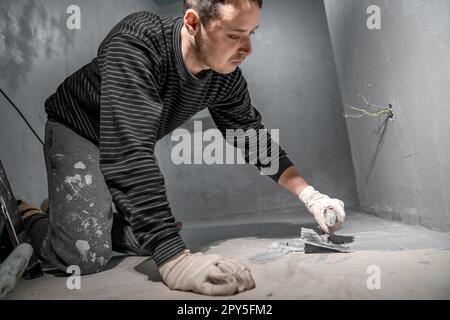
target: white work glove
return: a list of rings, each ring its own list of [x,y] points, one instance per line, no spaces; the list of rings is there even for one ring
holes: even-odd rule
[[[339,229],[344,222],[345,218],[344,203],[340,200],[336,199],[332,199],[316,190],[312,186],[308,186],[300,193],[299,198],[303,202],[310,213],[312,214],[322,230],[330,235],[334,231]],[[325,212],[328,208],[332,210],[337,214],[337,221],[333,227],[329,227],[326,223],[325,218]]]
[[[255,288],[255,283],[249,269],[233,259],[225,258],[215,254],[208,254],[198,253],[192,254],[189,250],[185,250],[182,254],[170,260],[161,266],[159,270],[164,282],[170,289],[174,289],[194,292],[207,295],[229,295]]]

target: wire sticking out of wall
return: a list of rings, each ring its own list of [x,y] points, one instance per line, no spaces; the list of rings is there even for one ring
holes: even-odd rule
[[[388,125],[388,120],[393,121],[394,115],[392,108],[392,104],[388,104],[387,106],[381,106],[371,103],[371,95],[368,100],[364,95],[357,95],[363,100],[364,104],[364,108],[359,108],[351,106],[347,106],[351,109],[357,112],[352,114],[344,114],[343,116],[346,118],[352,118],[357,119],[361,118],[365,116],[370,117],[376,117],[381,120],[380,117],[386,115],[387,117],[383,119],[377,131],[378,135],[378,139],[375,151],[370,161],[369,166],[368,172],[366,178],[366,184],[368,184],[372,173],[374,169],[376,161],[384,143],[387,131]],[[375,109],[377,111],[371,111],[369,108]],[[373,88],[371,84],[369,84],[369,88]]]
[[[392,104],[390,104],[386,106],[385,107],[376,105],[368,101],[365,96],[361,95],[357,95],[364,101],[365,105],[364,107],[369,108],[373,108],[379,111],[373,112],[361,107],[360,108],[354,107],[349,105],[348,107],[353,110],[358,112],[359,113],[349,114],[344,114],[342,115],[346,118],[352,118],[357,119],[361,118],[365,116],[372,117],[379,117],[383,115],[387,115],[390,120],[393,120],[394,114],[392,108]]]
[[[43,141],[42,140],[30,124],[27,120],[23,114],[19,109],[12,101],[2,89],[0,87],[0,91],[2,94],[7,100],[14,108],[19,114],[25,122],[29,128],[42,145],[44,145]]]

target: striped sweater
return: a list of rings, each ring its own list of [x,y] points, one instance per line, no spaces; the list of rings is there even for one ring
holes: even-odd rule
[[[191,74],[184,63],[181,48],[182,18],[164,17],[145,11],[131,14],[118,23],[100,44],[96,58],[68,77],[45,102],[45,109],[49,119],[62,123],[98,145],[100,150],[100,166],[118,211],[127,219],[141,248],[150,253],[158,266],[186,248],[178,232],[166,195],[165,185],[154,152],[156,142],[182,124],[202,109],[207,108],[219,130],[224,134],[226,129],[262,129],[261,116],[252,105],[246,82],[239,68],[232,73],[225,75],[209,70],[199,78]],[[276,182],[284,170],[292,165],[285,152],[277,144],[279,152],[279,171],[270,177]],[[245,154],[244,158],[248,162],[249,156]],[[258,162],[256,166],[261,169],[262,165]]]

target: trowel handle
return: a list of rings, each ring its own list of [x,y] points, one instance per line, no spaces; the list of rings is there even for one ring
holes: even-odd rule
[[[325,222],[328,227],[334,227],[336,224],[338,219],[338,215],[337,214],[334,210],[333,208],[326,208],[325,211]]]

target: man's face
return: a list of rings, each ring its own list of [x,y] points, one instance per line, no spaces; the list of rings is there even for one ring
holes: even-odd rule
[[[218,16],[212,19],[205,25],[201,24],[200,31],[195,35],[196,40],[198,55],[201,61],[206,67],[210,68],[219,73],[226,74],[233,72],[252,52],[251,36],[259,26],[261,11],[257,4],[252,1],[247,1],[237,0],[220,6],[219,12]]]

